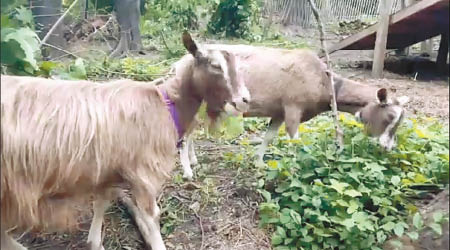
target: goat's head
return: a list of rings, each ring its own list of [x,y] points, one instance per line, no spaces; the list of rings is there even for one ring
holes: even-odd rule
[[[403,117],[404,113],[403,105],[409,101],[409,97],[405,96],[391,99],[388,97],[386,88],[382,88],[377,91],[377,102],[370,103],[355,113],[356,119],[364,124],[367,131],[371,136],[378,137],[381,145],[383,147],[387,150],[391,150],[395,145],[395,133]]]
[[[217,118],[222,111],[226,111],[233,114],[246,112],[249,106],[250,94],[244,83],[243,78],[239,73],[235,56],[231,53],[223,50],[209,49],[200,49],[188,33],[184,32],[182,38],[184,46],[193,56],[195,61],[192,70],[192,82],[195,90],[207,104],[207,111],[211,118]]]

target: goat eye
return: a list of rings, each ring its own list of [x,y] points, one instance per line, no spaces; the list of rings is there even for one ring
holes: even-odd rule
[[[219,69],[221,69],[220,64],[216,62],[211,62],[211,66],[214,68]]]

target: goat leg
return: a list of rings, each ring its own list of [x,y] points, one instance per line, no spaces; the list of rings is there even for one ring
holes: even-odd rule
[[[256,157],[257,157],[256,161],[256,165],[262,165],[264,164],[263,159],[263,157],[268,146],[278,134],[278,130],[281,125],[283,121],[282,119],[274,118],[272,118],[269,125],[267,132],[265,134],[264,139],[257,152],[256,153]]]

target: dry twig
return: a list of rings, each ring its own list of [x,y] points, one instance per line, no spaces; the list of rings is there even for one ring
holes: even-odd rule
[[[322,49],[326,59],[327,69],[329,73],[332,96],[332,101],[331,103],[335,128],[336,134],[336,138],[339,152],[343,149],[343,132],[339,125],[338,118],[336,98],[336,91],[335,93],[333,74],[331,66],[329,54],[327,50],[325,42],[325,38],[323,26],[318,10],[313,0],[308,0],[311,6],[314,15],[317,21],[320,34],[320,40]]]
[[[203,250],[204,248],[204,230],[203,226],[202,219],[197,212],[197,210],[196,212],[193,208],[192,210],[199,221],[200,226],[201,230],[202,240],[200,250]]]
[[[68,51],[58,47],[51,44],[45,43],[41,43],[41,45],[47,46],[63,52],[67,54],[68,55],[72,56],[76,58],[78,58],[80,57],[76,55],[71,52]]]

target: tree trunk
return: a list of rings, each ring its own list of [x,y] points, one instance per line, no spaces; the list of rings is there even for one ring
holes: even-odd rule
[[[116,0],[114,4],[114,8],[119,25],[120,33],[120,39],[118,45],[110,55],[110,57],[121,57],[130,51],[136,51],[142,53],[142,44],[139,26],[140,16],[140,0]]]
[[[30,0],[30,7],[32,11],[36,25],[36,31],[41,40],[43,39],[47,33],[61,16],[62,14],[62,0]],[[66,42],[63,36],[64,26],[62,22],[54,30],[46,42],[46,43],[61,48],[65,48]],[[42,54],[45,59],[59,56],[64,53],[60,51],[50,47],[46,47],[42,50]]]

